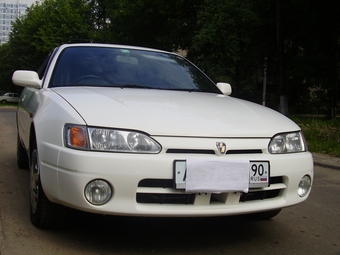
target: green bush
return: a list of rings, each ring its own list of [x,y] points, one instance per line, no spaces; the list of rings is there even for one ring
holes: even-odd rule
[[[290,118],[294,121],[300,126],[307,141],[309,149],[312,152],[327,154],[334,156],[340,157],[340,117],[332,120],[328,120],[321,117],[303,116],[291,116]]]
[[[13,103],[9,102],[4,104],[5,103],[0,102],[0,107],[5,106],[11,106],[16,107],[19,105],[17,103]]]

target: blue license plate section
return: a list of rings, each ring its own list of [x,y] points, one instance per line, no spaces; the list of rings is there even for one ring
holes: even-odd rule
[[[250,161],[249,174],[249,188],[254,188],[267,187],[271,184],[269,182],[270,172],[270,165],[269,161]],[[185,189],[186,185],[186,161],[184,160],[175,160],[174,163],[174,184],[176,189]]]

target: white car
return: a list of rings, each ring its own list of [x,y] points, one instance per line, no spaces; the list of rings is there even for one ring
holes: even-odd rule
[[[19,94],[17,93],[5,93],[4,95],[0,96],[0,102],[4,103],[5,104],[9,102],[12,103],[18,103],[19,99]]]
[[[118,45],[94,44],[71,44],[57,47],[45,62],[41,73],[19,70],[14,72],[12,79],[14,84],[26,87],[20,97],[17,113],[18,143],[18,167],[23,168],[30,166],[30,212],[32,224],[40,228],[51,227],[65,217],[66,208],[71,208],[94,213],[112,215],[180,217],[178,216],[221,216],[246,214],[258,218],[271,218],[278,214],[282,208],[297,204],[306,200],[310,192],[313,180],[313,160],[299,127],[283,115],[257,104],[231,97],[231,86],[226,83],[214,83],[192,63],[177,54],[151,49]]]

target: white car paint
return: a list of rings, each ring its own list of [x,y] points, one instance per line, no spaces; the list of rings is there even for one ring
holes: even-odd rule
[[[297,125],[277,112],[254,103],[249,102],[227,96],[208,93],[172,91],[131,89],[109,88],[98,88],[67,87],[52,89],[73,106],[80,113],[87,125],[107,127],[116,127],[130,129],[141,130],[152,135],[187,136],[232,137],[271,137],[275,134],[284,126],[287,131],[296,131],[300,129]]]
[[[13,80],[16,84],[23,86],[28,78],[26,87],[22,94],[18,110],[18,131],[20,140],[29,153],[33,125],[39,154],[41,184],[48,199],[52,202],[81,210],[95,213],[119,215],[167,216],[216,216],[254,213],[279,209],[305,201],[309,196],[300,197],[297,191],[301,178],[306,175],[313,179],[313,163],[311,154],[307,151],[283,154],[269,154],[268,147],[271,138],[278,133],[300,131],[297,125],[284,116],[268,108],[223,94],[181,91],[173,91],[127,88],[88,87],[84,86],[68,87],[48,87],[49,81],[61,50],[70,47],[80,46],[95,47],[99,45],[78,44],[62,46],[50,63],[44,79],[39,81],[33,71],[22,75],[18,72],[14,73]],[[195,158],[217,161],[237,160],[270,161],[270,176],[278,179],[268,187],[250,189],[249,194],[267,193],[277,189],[277,194],[267,198],[250,200],[244,198],[248,195],[241,192],[234,192],[221,194],[203,193],[192,194],[194,200],[188,204],[139,202],[139,197],[146,193],[151,196],[168,195],[191,195],[182,190],[177,190],[172,187],[154,187],[147,184],[140,185],[141,181],[148,179],[173,181],[174,175],[174,161]],[[141,131],[160,143],[162,151],[158,154],[119,153],[77,150],[65,146],[64,127],[67,123],[100,127]],[[113,197],[105,204],[96,207],[84,198],[84,187],[95,178],[107,181],[113,189]],[[216,146],[217,142],[225,143],[227,150],[236,154],[220,155]],[[208,150],[215,154],[195,153]],[[248,152],[257,150],[261,153]]]

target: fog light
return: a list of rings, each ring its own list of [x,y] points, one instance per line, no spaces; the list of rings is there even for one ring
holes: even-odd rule
[[[305,175],[300,181],[298,186],[298,190],[297,191],[299,196],[302,197],[306,196],[308,193],[311,187],[311,177],[309,175]]]
[[[93,180],[86,185],[85,190],[85,196],[88,201],[92,204],[97,205],[102,205],[109,201],[112,195],[112,191],[111,187],[106,181],[100,180]]]

